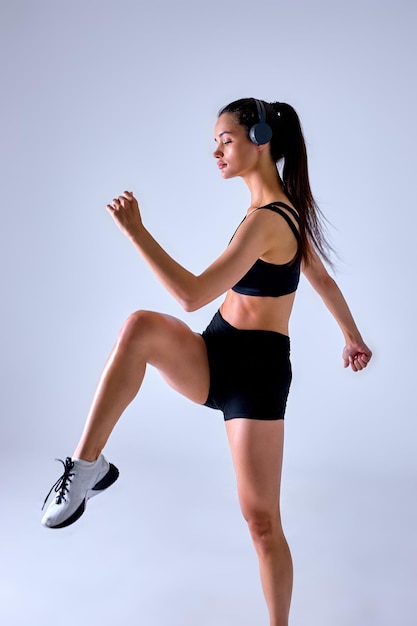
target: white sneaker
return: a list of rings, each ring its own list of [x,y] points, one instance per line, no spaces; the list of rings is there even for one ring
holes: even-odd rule
[[[44,502],[43,509],[53,489],[58,494],[48,508],[41,521],[42,525],[49,528],[63,528],[77,521],[84,512],[88,499],[102,492],[117,480],[119,473],[118,469],[112,464],[101,454],[94,463],[86,463],[85,461],[73,460],[68,456],[65,461],[58,459],[64,466],[64,473],[51,488]]]

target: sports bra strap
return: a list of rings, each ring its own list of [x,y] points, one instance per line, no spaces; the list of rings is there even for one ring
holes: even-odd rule
[[[295,210],[291,207],[283,202],[277,201],[261,207],[254,209],[254,211],[264,209],[268,209],[273,211],[281,215],[286,221],[290,227],[298,243],[300,243],[300,234],[293,222],[286,212],[278,207],[283,207],[288,210],[298,223],[300,222],[299,216]],[[229,242],[229,245],[241,225],[249,216],[245,216],[235,231]]]
[[[288,210],[296,220],[299,223],[300,220],[299,215],[292,207],[284,203],[279,201],[279,202],[270,203],[272,204],[266,206],[280,206]]]
[[[299,216],[293,208],[289,206],[282,202],[275,202],[258,208],[257,210],[264,209],[268,209],[272,210],[277,213],[283,217],[290,227],[292,231],[298,242],[300,241],[300,234],[296,227],[294,223],[285,211],[284,211],[278,207],[283,207],[288,210],[295,219],[298,224],[300,220]]]

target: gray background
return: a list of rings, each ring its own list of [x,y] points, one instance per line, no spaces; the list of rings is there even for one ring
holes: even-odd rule
[[[356,375],[341,366],[342,334],[309,285],[301,281],[291,325],[294,382],[287,410],[282,512],[296,567],[291,626],[415,626],[416,536],[415,284],[416,6],[415,1],[275,1],[171,2],[2,0],[0,7],[1,121],[1,381],[1,497],[0,621],[8,626],[36,626],[47,623],[111,626],[116,623],[181,626],[253,626],[267,623],[254,552],[238,507],[234,477],[221,414],[190,403],[167,388],[156,372],[149,370],[141,395],[124,414],[105,452],[120,469],[122,477],[106,495],[89,503],[87,514],[74,527],[54,532],[40,527],[42,500],[62,469],[54,460],[73,453],[103,362],[126,315],[141,307],[177,315],[201,332],[220,302],[185,315],[152,275],[106,213],[105,204],[127,187],[138,196],[146,226],[177,260],[198,273],[222,251],[249,204],[248,192],[241,180],[221,181],[212,157],[214,125],[218,109],[232,99],[249,96],[292,103],[300,115],[308,145],[312,191],[331,224],[329,234],[340,255],[336,276],[375,359],[366,371]]]

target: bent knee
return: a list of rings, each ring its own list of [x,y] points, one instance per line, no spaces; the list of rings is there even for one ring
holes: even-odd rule
[[[138,310],[128,316],[119,333],[119,342],[126,342],[130,343],[138,340],[142,340],[146,337],[148,337],[155,324],[154,320],[155,314],[150,311],[142,310]]]

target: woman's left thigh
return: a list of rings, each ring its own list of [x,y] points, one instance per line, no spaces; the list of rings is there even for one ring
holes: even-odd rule
[[[284,433],[284,420],[261,420],[241,418],[237,418],[226,421],[226,428],[237,480],[238,493],[243,515],[247,519],[256,514],[268,514],[279,512],[280,489],[283,453]]]

